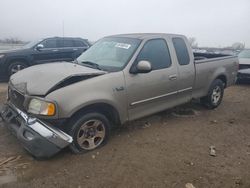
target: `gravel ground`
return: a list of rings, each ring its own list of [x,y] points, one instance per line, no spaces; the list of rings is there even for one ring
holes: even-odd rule
[[[6,98],[6,96],[7,84],[3,83],[0,83],[0,104],[1,106],[3,102]]]
[[[50,160],[44,161],[38,161],[33,159],[20,145],[15,137],[11,135],[7,129],[0,123],[0,187],[69,187],[106,187],[110,188],[114,187],[174,187],[178,188],[185,187],[192,185],[197,188],[227,188],[240,187],[249,188],[250,186],[250,109],[250,85],[242,85],[228,88],[225,92],[224,100],[219,108],[215,110],[208,110],[197,104],[189,104],[170,110],[133,122],[129,125],[114,131],[109,143],[105,146],[92,152],[80,155],[73,155],[66,149]],[[2,104],[5,97],[6,85],[0,84],[0,98]],[[211,146],[215,151],[215,156],[211,156]]]

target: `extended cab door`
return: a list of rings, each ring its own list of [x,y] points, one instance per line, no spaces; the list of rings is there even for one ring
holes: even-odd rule
[[[139,61],[144,60],[149,61],[152,67],[152,71],[148,73],[138,73],[136,74],[126,73],[125,76],[127,92],[128,107],[129,119],[131,120],[135,119],[166,109],[166,108],[174,106],[178,101],[176,97],[177,91],[177,68],[174,61],[172,61],[169,50],[168,45],[165,39],[161,38],[152,39],[145,42],[134,63],[131,67],[136,66]]]
[[[172,39],[173,47],[174,45],[175,56],[173,57],[177,63],[176,62],[178,69],[178,83],[177,87],[178,91],[178,99],[183,103],[190,101],[192,99],[192,95],[193,87],[195,80],[195,70],[194,59],[192,54],[192,50],[189,45],[187,39],[183,37],[173,37]]]

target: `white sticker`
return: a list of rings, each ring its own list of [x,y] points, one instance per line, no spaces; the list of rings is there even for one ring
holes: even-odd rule
[[[128,49],[132,46],[130,44],[122,43],[118,43],[114,46],[118,48]]]

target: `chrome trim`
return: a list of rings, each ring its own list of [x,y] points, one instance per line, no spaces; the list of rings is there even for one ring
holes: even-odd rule
[[[25,113],[13,105],[10,105],[11,107],[12,108],[21,116],[25,123],[25,125],[29,127],[36,132],[49,141],[61,148],[63,148],[69,145],[73,140],[71,136],[56,128],[48,125],[40,120],[39,119],[30,117]]]
[[[178,93],[184,92],[190,90],[192,90],[192,87],[189,87],[184,89],[178,90]]]
[[[161,98],[175,94],[176,94],[190,90],[192,90],[192,87],[188,87],[188,88],[183,89],[173,92],[172,92],[162,95],[150,98],[143,100],[137,101],[130,104],[130,106],[132,106],[142,103],[151,101],[157,99]]]
[[[131,106],[142,103],[150,101],[164,97],[169,96],[175,94],[177,94],[179,92],[177,91],[173,92],[171,92],[166,94],[154,97],[143,100],[137,101],[130,104]]]
[[[86,45],[85,47],[65,47],[51,48],[47,48],[45,47],[40,50],[41,51],[54,50],[60,50],[67,49],[65,50],[75,48],[83,49],[87,49],[91,46]]]

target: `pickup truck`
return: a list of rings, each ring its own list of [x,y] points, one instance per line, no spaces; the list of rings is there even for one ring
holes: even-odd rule
[[[250,79],[250,49],[246,49],[242,51],[238,54],[239,62],[239,69],[237,79],[237,83],[249,83]]]
[[[9,81],[7,101],[1,113],[6,126],[15,134],[25,148],[35,157],[42,158],[51,156],[68,146],[75,153],[83,153],[97,148],[105,144],[109,137],[111,128],[125,124],[130,121],[162,111],[188,102],[193,99],[200,99],[202,103],[211,109],[218,107],[222,101],[224,89],[235,83],[238,69],[238,57],[216,54],[193,53],[186,37],[181,35],[167,34],[124,34],[106,37],[98,41],[88,50],[78,57],[74,63],[53,63],[46,65],[38,65],[23,70],[13,75]]]

